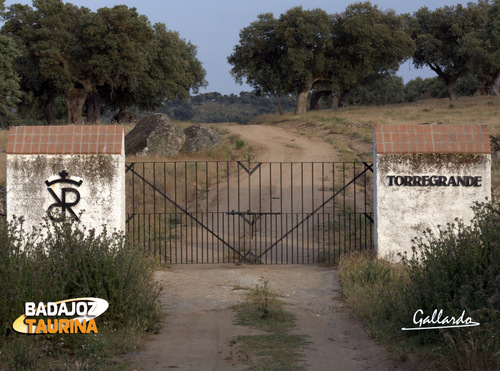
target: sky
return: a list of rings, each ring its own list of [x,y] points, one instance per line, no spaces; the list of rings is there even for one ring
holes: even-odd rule
[[[241,85],[236,83],[230,73],[231,67],[227,62],[227,58],[233,51],[234,46],[238,44],[240,30],[256,20],[259,14],[270,12],[276,17],[295,6],[301,6],[305,9],[320,8],[331,14],[344,11],[346,7],[357,1],[337,0],[309,0],[305,1],[285,0],[182,0],[113,0],[109,1],[83,0],[68,1],[75,5],[87,7],[94,11],[102,7],[110,7],[121,4],[136,8],[139,14],[147,15],[152,24],[159,22],[166,24],[168,29],[179,32],[181,37],[199,48],[197,56],[206,71],[207,88],[199,90],[203,93],[216,91],[222,94],[238,94],[242,91],[252,91],[251,87],[245,84]],[[464,4],[468,1],[438,0],[415,0],[411,1],[395,0],[379,0],[370,2],[377,5],[380,10],[394,9],[398,14],[411,13],[425,6],[431,9],[438,8],[449,5]],[[435,73],[428,68],[416,69],[408,61],[401,65],[398,74],[403,77],[405,83],[416,77],[434,77]],[[8,6],[14,3],[32,4],[32,2],[19,0],[15,1],[7,0],[4,5]]]

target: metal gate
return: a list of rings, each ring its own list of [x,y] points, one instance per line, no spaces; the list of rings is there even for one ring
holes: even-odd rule
[[[188,161],[184,162],[134,162],[126,164],[127,228],[128,238],[165,263],[219,263],[228,262],[278,264],[336,263],[340,255],[348,251],[373,248],[372,196],[373,192],[373,167],[369,163],[293,162]]]

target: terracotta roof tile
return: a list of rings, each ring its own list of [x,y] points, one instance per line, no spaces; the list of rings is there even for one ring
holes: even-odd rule
[[[23,126],[11,127],[9,131],[7,147],[7,154],[120,154],[122,150],[123,127],[119,125],[87,125],[81,126],[70,125],[66,126]]]
[[[433,124],[407,125],[406,124],[396,125],[377,125],[375,128],[375,138],[377,153],[480,153],[491,154],[491,149],[488,129],[487,125],[455,125]]]

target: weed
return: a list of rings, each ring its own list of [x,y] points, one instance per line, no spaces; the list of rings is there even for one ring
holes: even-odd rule
[[[268,332],[268,334],[239,336],[231,340],[231,344],[237,346],[240,359],[253,370],[303,370],[302,366],[297,364],[301,359],[301,351],[307,344],[307,336],[303,335],[289,334],[289,331],[295,327],[295,316],[283,309],[283,303],[279,298],[278,294],[270,290],[267,280],[261,285],[257,285],[247,293],[246,301],[238,306],[235,323],[238,325],[247,326]]]
[[[241,139],[237,139],[235,142],[235,145],[236,149],[240,149],[244,147],[246,144],[246,142],[245,141]]]
[[[329,137],[324,140],[331,145],[335,146],[333,145],[335,145],[335,140],[332,138]]]
[[[306,368],[297,364],[301,359],[301,350],[308,344],[306,336],[277,333],[278,334],[252,335],[247,335],[239,336],[232,340],[232,344],[238,346],[238,350],[240,354],[240,358],[244,360],[247,365],[249,370],[303,370]]]
[[[469,226],[459,221],[440,228],[438,233],[434,234],[429,231],[414,240],[413,256],[403,256],[403,264],[392,264],[365,254],[356,253],[342,256],[339,265],[339,274],[342,284],[344,298],[355,314],[367,324],[370,332],[398,354],[400,359],[420,360],[417,368],[496,369],[500,366],[499,342],[500,336],[500,295],[500,207],[489,204],[479,204],[474,207],[475,217]],[[435,310],[442,310],[445,315],[458,318],[464,310],[467,316],[480,323],[479,327],[433,331],[395,332],[394,329],[408,326],[418,308],[429,316]]]
[[[154,265],[143,253],[127,243],[123,236],[106,232],[97,235],[94,230],[86,230],[81,226],[68,220],[59,223],[45,222],[40,229],[31,233],[23,232],[21,220],[14,220],[11,224],[0,219],[0,270],[2,274],[2,284],[0,290],[0,362],[20,366],[15,368],[31,368],[31,357],[49,359],[56,357],[60,360],[68,358],[67,362],[85,361],[89,368],[98,369],[107,355],[122,351],[118,346],[110,347],[116,336],[123,337],[122,331],[133,333],[156,332],[159,327],[161,312],[158,301],[159,289],[152,281]],[[80,334],[66,334],[26,336],[11,333],[12,322],[24,312],[24,302],[47,302],[82,297],[99,297],[108,301],[110,308],[96,321],[100,332],[94,335]],[[128,340],[135,345],[140,338],[130,336]]]

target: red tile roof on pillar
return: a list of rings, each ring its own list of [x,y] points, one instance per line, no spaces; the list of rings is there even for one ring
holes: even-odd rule
[[[123,136],[123,127],[119,125],[111,125],[107,126],[101,125],[69,125],[67,126],[25,126],[11,127],[9,131],[7,149],[7,154],[45,154],[49,155],[58,154],[121,154],[122,150]]]
[[[375,135],[376,149],[378,154],[391,153],[403,154],[404,153],[472,153],[491,154],[491,148],[489,134],[487,125],[460,125],[428,124],[410,125],[404,124],[392,125],[377,125],[375,128]]]

